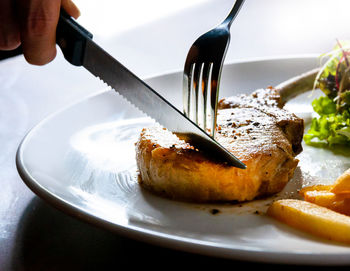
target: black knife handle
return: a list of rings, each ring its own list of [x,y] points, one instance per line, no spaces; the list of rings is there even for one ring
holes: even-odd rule
[[[60,17],[58,23],[56,33],[56,42],[61,49],[66,60],[72,64],[76,66],[82,66],[83,62],[85,47],[87,39],[92,39],[93,35],[84,28],[79,24],[62,9],[61,10]],[[12,57],[19,55],[24,53],[21,46],[16,49],[9,51],[0,51],[0,60]]]
[[[63,53],[66,60],[75,66],[79,66],[83,65],[83,61],[85,50],[86,43],[87,39],[92,39],[92,34],[89,32],[79,24],[69,15],[63,10],[61,10],[59,21],[57,26],[56,35],[56,42],[60,47]]]

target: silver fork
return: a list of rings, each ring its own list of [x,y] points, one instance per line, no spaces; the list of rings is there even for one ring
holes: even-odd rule
[[[207,109],[209,101],[211,125],[209,133],[213,138],[215,136],[216,118],[220,78],[222,67],[230,40],[230,26],[238,13],[244,1],[245,0],[236,0],[232,9],[224,21],[218,26],[199,37],[192,45],[188,53],[185,64],[183,78],[183,106],[184,114],[196,123],[204,130],[208,132],[207,127],[207,118],[208,116]],[[210,101],[207,99],[208,93],[210,93]],[[202,104],[199,110],[200,99]],[[201,95],[198,94],[201,89]]]

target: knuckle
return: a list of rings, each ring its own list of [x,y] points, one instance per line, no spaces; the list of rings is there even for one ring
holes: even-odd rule
[[[1,35],[0,38],[0,50],[11,50],[17,48],[20,44],[20,40],[19,35],[13,34],[9,34],[11,35]]]
[[[45,36],[52,31],[53,31],[55,22],[52,15],[49,12],[40,10],[42,11],[35,11],[28,14],[27,23],[27,30],[29,34],[37,37],[40,37]]]

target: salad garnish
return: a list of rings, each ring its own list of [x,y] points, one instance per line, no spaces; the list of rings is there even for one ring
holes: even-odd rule
[[[325,95],[315,99],[312,103],[312,107],[318,116],[312,119],[311,126],[304,138],[306,144],[317,146],[332,146],[341,144],[350,146],[350,43],[337,41],[337,44],[332,51],[322,56],[322,58],[327,57],[327,60],[316,77],[314,85],[314,89],[319,88]]]

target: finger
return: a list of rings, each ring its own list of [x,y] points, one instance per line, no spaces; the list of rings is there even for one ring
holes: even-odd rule
[[[80,15],[80,11],[76,5],[70,0],[62,0],[61,3],[62,8],[71,16],[75,18],[76,20]]]
[[[19,27],[15,19],[14,6],[14,0],[1,0],[0,3],[0,50],[12,50],[16,48],[20,45],[20,36]]]
[[[56,55],[56,29],[59,17],[61,0],[19,0],[19,8],[20,12],[19,16],[20,20],[20,33],[24,56],[29,63],[37,65],[43,65],[53,60]]]

